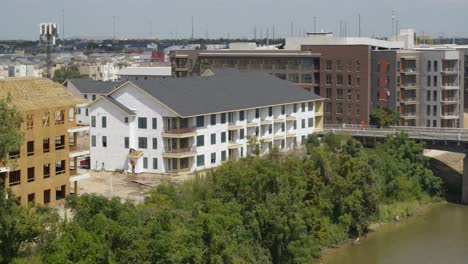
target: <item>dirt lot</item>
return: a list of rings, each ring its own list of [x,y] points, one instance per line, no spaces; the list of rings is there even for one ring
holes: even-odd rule
[[[172,176],[174,175],[148,174],[127,174],[104,171],[81,170],[80,173],[89,173],[91,177],[78,182],[78,194],[91,193],[102,195],[108,198],[117,197],[137,203],[142,202],[143,201],[144,193],[154,187],[164,182],[173,182],[177,183],[191,178],[192,174],[187,174]]]

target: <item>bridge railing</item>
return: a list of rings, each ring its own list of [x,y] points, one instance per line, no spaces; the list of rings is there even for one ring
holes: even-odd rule
[[[332,125],[326,126],[323,132],[326,132],[338,134],[350,134],[354,136],[371,137],[386,137],[389,135],[394,135],[399,132],[403,131],[408,134],[409,137],[415,139],[427,140],[468,142],[468,129],[448,128],[432,128],[420,127],[418,131],[418,127],[385,127],[387,128],[366,127],[362,130],[360,125],[348,125],[348,123],[345,127],[336,125]]]
[[[411,131],[418,132],[427,132],[448,133],[455,133],[468,134],[468,129],[458,128],[452,128],[430,127],[425,127],[403,126],[395,126],[383,127],[379,128],[373,125],[367,125],[363,127],[359,124],[328,124],[324,125],[324,129],[338,129],[351,130],[355,129],[364,130],[374,130],[383,131],[385,130],[411,132]]]

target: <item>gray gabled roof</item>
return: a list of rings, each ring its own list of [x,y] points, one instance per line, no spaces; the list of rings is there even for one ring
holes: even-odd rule
[[[149,80],[132,81],[132,83],[139,87],[152,96],[183,117],[253,108],[307,101],[320,100],[321,97],[298,86],[290,82],[275,77],[267,73],[261,72],[253,72],[241,71],[234,69],[218,69],[212,71],[214,75],[198,77],[155,79]]]
[[[124,83],[122,82],[112,82],[96,81],[89,78],[71,78],[73,79],[68,79],[68,82],[71,82],[82,94],[86,93],[91,94],[107,94],[109,93],[117,87]]]
[[[111,103],[122,110],[126,113],[131,116],[135,115],[135,112],[125,106],[110,96],[108,95],[104,96],[102,96],[102,98],[107,100]]]

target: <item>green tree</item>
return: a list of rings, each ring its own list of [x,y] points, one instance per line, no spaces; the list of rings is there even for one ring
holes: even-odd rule
[[[375,125],[379,127],[395,126],[400,125],[400,115],[396,110],[389,108],[376,108],[371,111],[370,116],[370,123],[371,125]]]
[[[320,140],[318,135],[314,133],[307,136],[305,143],[305,147],[307,151],[308,154],[311,154],[313,149],[316,147],[320,146]]]
[[[73,78],[78,78],[80,77],[80,73],[78,68],[76,66],[72,66],[70,67],[65,67],[58,69],[55,70],[54,73],[53,81],[61,83],[63,83],[65,80]]]
[[[11,102],[10,95],[5,99],[0,99],[0,166],[5,162],[10,152],[18,151],[22,144],[24,137],[24,133],[20,131],[21,123],[23,122],[23,118],[21,114],[17,111]]]
[[[43,241],[44,235],[50,231],[51,231],[50,226],[58,219],[47,216],[50,212],[46,210],[42,210],[36,211],[28,207],[23,207],[16,204],[16,196],[9,190],[5,190],[0,186],[0,263],[11,263],[15,258],[20,256],[22,250],[23,250],[37,242]]]

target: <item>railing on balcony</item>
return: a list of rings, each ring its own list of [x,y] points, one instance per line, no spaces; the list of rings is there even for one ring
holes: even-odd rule
[[[403,115],[402,116],[406,117],[409,116],[416,116],[416,112],[405,112],[401,114]]]
[[[405,102],[416,102],[419,100],[415,97],[403,97],[402,101]]]
[[[178,128],[169,128],[165,127],[164,129],[164,133],[173,134],[182,134],[194,132],[196,131],[196,126],[190,126],[192,127]]]
[[[444,102],[458,102],[458,97],[443,97],[441,101]]]
[[[404,68],[403,67],[402,72],[407,73],[411,73],[416,72],[416,68],[408,67],[409,68]]]
[[[458,113],[454,111],[453,112],[449,111],[451,112],[442,112],[441,115],[445,117],[450,116],[458,116]]]
[[[192,146],[190,147],[174,148],[170,148],[166,147],[165,149],[165,153],[168,154],[182,154],[187,153],[196,152],[196,146]]]

